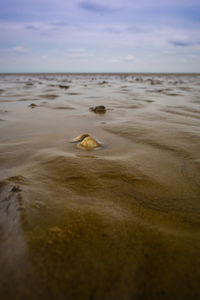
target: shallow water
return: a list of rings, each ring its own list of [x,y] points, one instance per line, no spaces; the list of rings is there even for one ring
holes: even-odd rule
[[[152,74],[23,74],[19,75],[0,75],[0,261],[0,299],[153,299],[197,299],[200,294],[200,156],[200,75]],[[81,149],[71,142],[74,138],[83,133],[88,133],[102,144],[101,148],[91,151]],[[95,114],[88,109],[97,105],[105,105],[108,111],[104,114]],[[37,105],[31,109],[30,104]]]

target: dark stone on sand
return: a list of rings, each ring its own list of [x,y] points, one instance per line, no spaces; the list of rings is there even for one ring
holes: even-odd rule
[[[105,106],[101,105],[100,106],[92,107],[89,108],[89,110],[95,113],[99,113],[102,114],[106,113],[106,109]]]
[[[67,85],[59,85],[59,87],[65,89],[69,89],[71,87]]]
[[[66,106],[57,106],[56,107],[52,107],[53,109],[57,109],[60,110],[58,109],[65,110],[74,110],[75,108],[74,107]]]
[[[144,100],[144,102],[148,103],[152,103],[156,101],[150,100]]]
[[[80,95],[80,93],[72,92],[71,93],[67,93],[67,94],[72,96],[79,95]]]
[[[27,81],[26,86],[33,86],[33,82],[28,82]]]
[[[17,192],[21,191],[20,187],[18,186],[13,186],[13,189],[12,187],[11,192]]]
[[[103,81],[97,84],[102,85],[109,83],[105,81]]]
[[[143,79],[139,78],[136,78],[135,81],[138,82],[143,82]]]
[[[28,106],[32,108],[38,107],[37,106],[37,105],[33,103],[32,103]]]
[[[38,96],[41,98],[52,100],[56,99],[56,98],[60,96],[53,94],[46,94]]]

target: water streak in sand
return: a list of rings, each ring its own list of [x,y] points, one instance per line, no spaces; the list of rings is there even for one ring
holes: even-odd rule
[[[199,105],[200,75],[152,74],[35,74],[8,75],[0,75],[0,114],[7,119],[0,123],[0,269],[0,299],[7,299],[152,299],[196,299],[200,297],[199,283],[200,279],[200,201],[200,110]],[[87,132],[103,143],[96,151],[84,151],[71,142],[73,138]],[[88,107],[106,106],[106,114],[93,114]],[[35,109],[31,109],[32,103]]]

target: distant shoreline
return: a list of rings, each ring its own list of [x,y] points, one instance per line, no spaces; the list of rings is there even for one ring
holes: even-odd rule
[[[0,75],[49,75],[53,74],[58,75],[112,75],[110,76],[115,75],[183,75],[181,76],[188,75],[200,75],[200,73],[193,73],[187,72],[189,73],[182,72],[184,73],[174,72],[0,72]]]

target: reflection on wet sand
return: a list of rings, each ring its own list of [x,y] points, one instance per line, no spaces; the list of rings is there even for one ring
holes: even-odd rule
[[[43,74],[25,75],[0,75],[0,86],[1,116],[6,116],[6,122],[0,122],[0,165],[0,299],[154,299],[197,299],[200,295],[199,283],[200,277],[200,221],[200,160],[199,156],[200,144],[199,76],[192,75],[92,74]],[[102,147],[88,151],[84,151],[71,141],[85,131],[102,142]],[[97,107],[105,104],[106,114],[94,114],[89,111],[89,107]],[[64,82],[70,82],[70,94],[62,87]],[[54,94],[45,94],[49,85],[54,87]],[[14,93],[20,85],[20,97]],[[74,142],[80,143],[89,135]],[[31,109],[32,103],[36,109]],[[20,99],[27,99],[26,103]],[[181,95],[176,91],[181,90]]]

